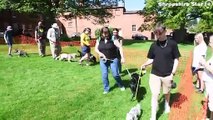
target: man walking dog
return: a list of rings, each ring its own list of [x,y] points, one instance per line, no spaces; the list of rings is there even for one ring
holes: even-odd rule
[[[171,91],[173,77],[176,71],[178,65],[180,54],[176,41],[170,40],[166,37],[166,29],[163,25],[159,24],[155,27],[154,33],[157,37],[157,41],[152,44],[150,48],[147,56],[148,60],[141,66],[141,70],[147,67],[148,65],[152,64],[152,68],[149,81],[149,85],[151,90],[152,95],[151,104],[151,116],[150,120],[156,120],[156,116],[158,104],[158,97],[160,93],[161,85],[163,89],[163,93],[165,96],[165,113],[169,113],[170,111],[169,100],[170,102],[170,89]]]

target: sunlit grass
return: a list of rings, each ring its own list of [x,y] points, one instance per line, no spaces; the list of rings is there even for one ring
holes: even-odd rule
[[[131,93],[128,88],[125,92],[121,92],[118,88],[113,89],[109,94],[105,95],[102,94],[103,90],[101,78],[100,68],[99,64],[92,66],[81,66],[76,62],[69,63],[67,62],[55,61],[49,56],[41,58],[37,55],[37,46],[27,45],[14,45],[14,48],[24,49],[26,51],[31,54],[29,58],[20,58],[15,55],[11,58],[7,56],[7,46],[3,45],[0,45],[0,111],[0,119],[15,120],[13,119],[22,120],[43,120],[56,119],[85,120],[121,120],[125,119],[126,114],[130,109],[132,107],[138,103],[135,101],[130,101]],[[124,69],[129,68],[132,72],[138,72],[138,69],[142,63],[146,61],[146,55],[151,42],[146,43],[137,43],[126,45],[124,47],[126,62],[123,66],[123,71],[122,78],[127,88],[128,86],[129,77]],[[151,67],[148,67],[146,75],[141,78],[142,81],[141,86],[141,93],[145,94],[140,102],[143,110],[141,120],[148,120],[150,116],[150,111],[151,107],[150,103],[151,95],[149,88],[148,82],[150,70]],[[186,61],[189,56],[191,49],[186,50],[185,46],[180,46],[182,56],[180,59],[180,64],[175,79],[178,83],[181,75],[184,71]],[[81,47],[64,47],[63,52],[75,52]],[[160,114],[159,120],[166,120],[169,115]],[[111,88],[115,83],[110,72],[109,76]],[[51,54],[48,46],[47,48],[47,54]],[[177,92],[176,88],[171,92]],[[162,109],[160,109],[160,113],[162,113]],[[94,53],[93,49],[92,53]]]

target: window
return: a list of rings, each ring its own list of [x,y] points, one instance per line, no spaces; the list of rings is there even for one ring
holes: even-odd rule
[[[136,31],[136,25],[132,25],[132,31]]]

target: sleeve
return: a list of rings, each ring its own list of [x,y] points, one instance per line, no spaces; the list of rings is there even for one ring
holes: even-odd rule
[[[50,37],[51,32],[50,34],[51,30],[50,28],[47,33],[47,39],[51,40],[51,35]]]
[[[7,41],[7,31],[5,31],[4,36],[4,40]]]
[[[154,52],[154,44],[156,43],[153,43],[150,47],[149,52],[148,50],[147,58],[152,59],[156,58],[155,57]]]
[[[181,57],[181,55],[179,51],[177,43],[174,43],[173,48],[173,53],[172,51],[173,55],[174,60],[175,59]]]

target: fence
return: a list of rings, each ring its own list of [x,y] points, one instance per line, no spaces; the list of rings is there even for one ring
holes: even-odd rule
[[[36,45],[37,44],[34,38],[32,37],[21,35],[19,36],[14,37],[13,42],[15,44],[29,44]],[[60,42],[61,46],[80,46],[80,41],[74,41],[64,42],[62,41]],[[94,47],[96,43],[96,40],[92,39],[90,42],[91,47]],[[5,44],[4,40],[2,40],[4,39],[0,40],[0,44]]]

